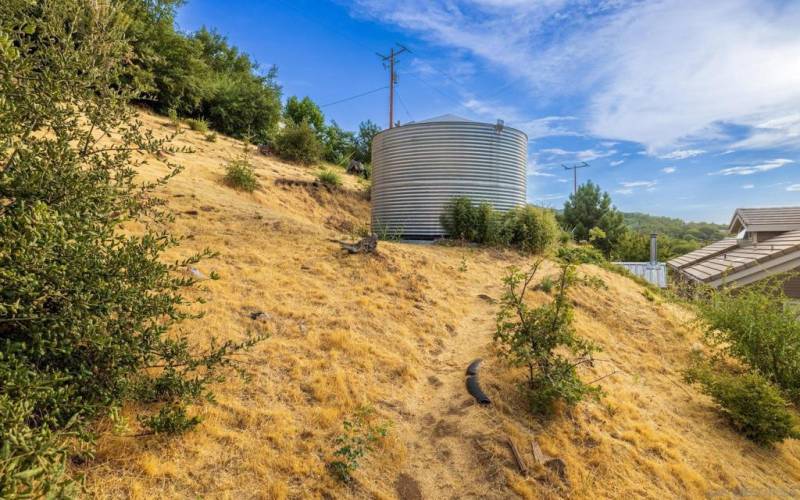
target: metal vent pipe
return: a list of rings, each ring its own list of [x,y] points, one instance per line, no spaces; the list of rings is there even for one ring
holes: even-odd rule
[[[657,233],[651,233],[650,242],[650,265],[656,265],[658,262],[657,236]]]

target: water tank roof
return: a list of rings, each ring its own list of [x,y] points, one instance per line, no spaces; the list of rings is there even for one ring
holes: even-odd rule
[[[445,114],[443,115],[415,122],[413,123],[424,123],[447,122],[458,122],[477,123],[472,120],[467,119],[453,114]]]

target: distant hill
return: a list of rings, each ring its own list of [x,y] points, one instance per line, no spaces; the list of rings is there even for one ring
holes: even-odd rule
[[[626,226],[635,231],[642,233],[650,233],[654,232],[674,238],[706,242],[719,240],[728,234],[726,225],[703,222],[687,222],[677,218],[658,216],[635,212],[623,213]]]

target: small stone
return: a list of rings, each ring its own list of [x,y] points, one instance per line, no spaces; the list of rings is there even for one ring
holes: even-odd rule
[[[271,315],[265,312],[261,311],[250,312],[250,319],[254,320],[255,321],[267,321],[271,319]]]
[[[196,268],[190,266],[186,268],[186,273],[199,280],[204,280],[208,278],[200,271]]]

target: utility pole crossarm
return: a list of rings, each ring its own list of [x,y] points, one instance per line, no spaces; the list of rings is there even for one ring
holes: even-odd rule
[[[577,170],[581,168],[586,168],[590,166],[587,162],[582,162],[569,166],[562,164],[562,167],[566,170],[573,170],[573,194],[576,194],[577,190]]]

